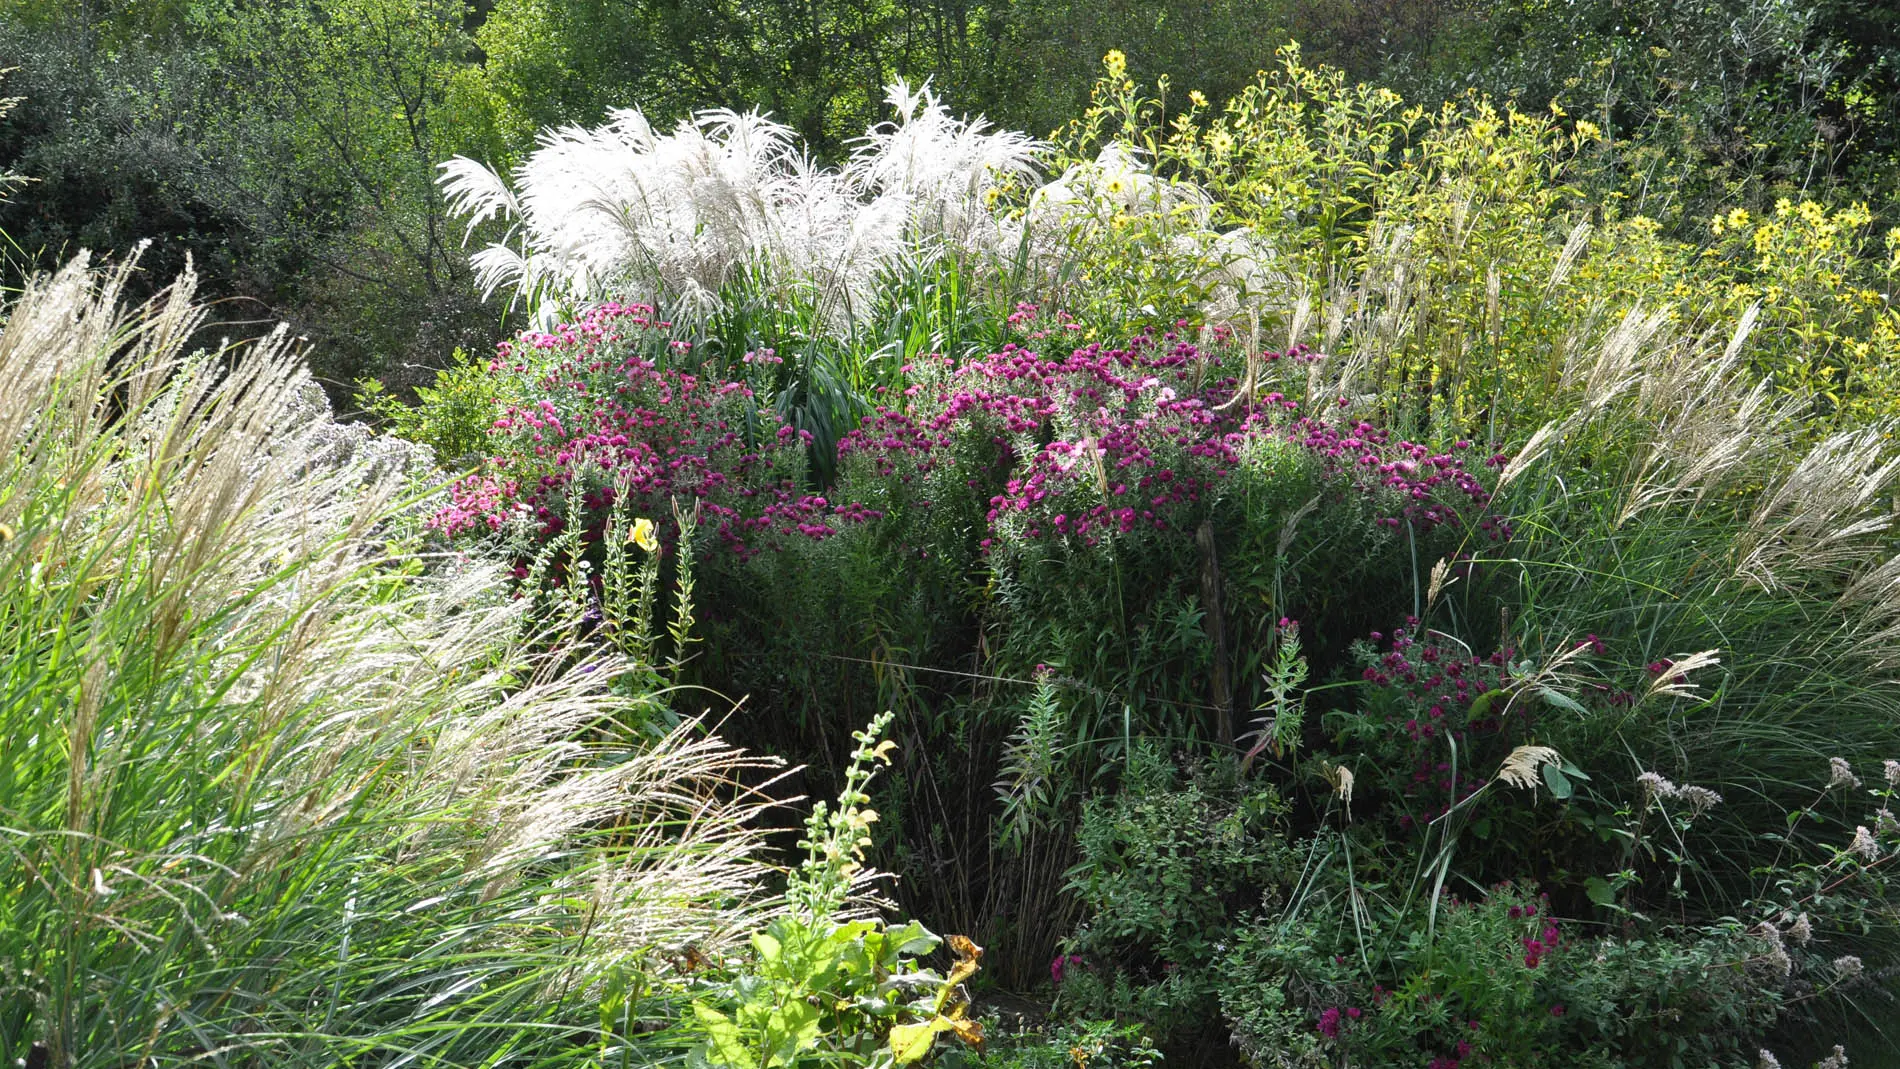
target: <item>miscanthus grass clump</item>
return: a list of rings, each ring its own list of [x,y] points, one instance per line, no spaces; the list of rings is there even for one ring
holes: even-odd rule
[[[507,595],[493,565],[425,561],[398,533],[417,458],[335,424],[282,336],[242,352],[209,356],[185,348],[200,320],[188,277],[142,311],[118,307],[125,270],[101,277],[82,260],[26,289],[0,330],[0,730],[0,1052],[52,1066],[475,1064],[600,1058],[634,1033],[601,1028],[602,991],[666,993],[669,963],[714,953],[767,912],[746,797],[731,781],[757,763],[691,725],[637,743],[618,725],[635,701],[606,654],[576,655]]]
[[[1002,191],[1031,176],[1039,142],[1019,132],[991,130],[982,119],[957,120],[932,92],[899,81],[887,89],[896,120],[870,128],[841,167],[822,167],[808,156],[792,129],[760,113],[711,108],[660,133],[638,109],[616,109],[602,126],[551,130],[508,180],[477,161],[458,156],[441,166],[452,209],[477,223],[495,217],[510,221],[508,236],[476,252],[471,260],[486,291],[508,286],[552,309],[611,298],[646,300],[693,315],[713,312],[726,301],[728,288],[755,272],[790,290],[809,288],[818,294],[818,319],[835,325],[873,302],[878,281],[914,258],[940,250],[992,253],[1020,242],[1020,228],[992,209]]]

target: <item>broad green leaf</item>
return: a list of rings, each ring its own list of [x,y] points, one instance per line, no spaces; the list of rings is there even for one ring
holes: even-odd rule
[[[896,954],[902,956],[919,956],[934,951],[941,941],[939,937],[932,933],[915,920],[889,932],[888,936]]]
[[[1586,892],[1591,901],[1601,907],[1609,907],[1615,902],[1615,893],[1608,882],[1599,876],[1591,876],[1584,881]]]
[[[1542,766],[1542,776],[1554,797],[1560,800],[1565,800],[1571,797],[1573,793],[1573,787],[1569,780],[1558,766],[1553,763],[1547,763]]]
[[[706,1058],[712,1064],[739,1069],[759,1069],[759,1061],[743,1042],[738,1026],[727,1015],[696,1001],[693,1005],[694,1016],[707,1040]]]
[[[890,1047],[898,1064],[916,1063],[926,1057],[933,1046],[936,1035],[950,1027],[946,1018],[939,1016],[926,1023],[917,1025],[899,1025],[892,1028],[890,1035]]]
[[[1504,696],[1508,692],[1502,689],[1495,689],[1479,695],[1471,704],[1468,715],[1470,719],[1480,719],[1487,715],[1492,704],[1500,697]]]
[[[1538,693],[1547,703],[1559,709],[1579,715],[1587,715],[1588,711],[1584,706],[1569,696],[1548,687],[1538,687]],[[1552,767],[1546,764],[1546,768]]]
[[[797,1062],[800,1054],[816,1045],[821,1033],[819,1008],[801,1000],[792,1000],[773,1012],[769,1018],[765,1029],[768,1052],[766,1066],[793,1065]]]

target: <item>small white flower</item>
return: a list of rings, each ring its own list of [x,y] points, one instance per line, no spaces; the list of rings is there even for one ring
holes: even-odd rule
[[[1848,848],[1849,852],[1858,856],[1865,862],[1870,863],[1878,859],[1879,847],[1877,842],[1865,826],[1857,826],[1852,840]]]
[[[1758,1059],[1755,1069],[1781,1069],[1781,1064],[1773,1053],[1765,1049],[1760,1049],[1758,1053]]]
[[[1812,930],[1810,920],[1806,912],[1797,916],[1786,932],[1788,939],[1797,945],[1806,946],[1812,939]]]
[[[1900,787],[1900,760],[1888,759],[1883,762],[1883,771],[1885,780],[1889,787]]]
[[[1859,787],[1862,783],[1853,772],[1849,763],[1846,759],[1839,757],[1829,758],[1830,775],[1827,785],[1829,789],[1837,787]]]
[[[1834,960],[1832,964],[1835,971],[1844,979],[1850,979],[1860,976],[1863,971],[1863,964],[1861,959],[1854,955],[1844,955]]]
[[[1791,974],[1793,966],[1792,960],[1786,950],[1780,930],[1770,921],[1765,921],[1754,929],[1754,933],[1764,939],[1769,945],[1769,951],[1763,958],[1783,980]]]
[[[1848,1059],[1842,1046],[1836,1043],[1829,1057],[1816,1064],[1816,1069],[1845,1069],[1848,1064]]]
[[[1656,799],[1668,800],[1677,797],[1679,790],[1676,785],[1658,773],[1651,771],[1645,771],[1638,776],[1636,781],[1643,793],[1645,801]]]
[[[1678,797],[1689,806],[1692,817],[1699,817],[1723,800],[1720,794],[1707,788],[1696,786],[1686,786],[1679,789]]]

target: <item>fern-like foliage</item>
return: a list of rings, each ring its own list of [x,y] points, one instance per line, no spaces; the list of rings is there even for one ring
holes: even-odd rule
[[[1054,812],[1064,780],[1061,775],[1067,735],[1067,715],[1059,700],[1052,674],[1041,671],[1016,729],[1006,747],[1001,766],[1001,775],[994,786],[1004,805],[1000,838],[1007,844],[1020,844]]]
[[[1262,714],[1253,722],[1255,730],[1241,740],[1253,740],[1243,760],[1244,769],[1263,751],[1270,750],[1276,759],[1298,747],[1304,722],[1304,699],[1299,690],[1308,677],[1308,666],[1301,649],[1298,624],[1283,621],[1278,633],[1274,657],[1264,674],[1266,698],[1255,712]]]

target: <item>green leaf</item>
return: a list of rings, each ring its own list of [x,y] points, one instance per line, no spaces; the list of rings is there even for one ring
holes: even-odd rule
[[[940,944],[941,939],[916,921],[912,921],[888,933],[894,952],[900,956],[918,956],[930,953]]]
[[[735,1069],[759,1069],[759,1061],[742,1040],[740,1029],[729,1017],[701,1003],[694,1002],[693,1011],[699,1030],[706,1038],[706,1058],[710,1063]]]
[[[1574,789],[1568,778],[1555,763],[1547,763],[1542,766],[1542,777],[1556,799],[1561,800],[1566,800],[1572,796]]]
[[[1587,895],[1592,902],[1600,907],[1609,907],[1615,902],[1615,892],[1608,882],[1599,876],[1593,876],[1586,879],[1584,883]]]
[[[940,1015],[926,1023],[917,1025],[899,1025],[892,1028],[890,1035],[890,1047],[898,1064],[908,1064],[918,1062],[928,1055],[938,1034],[950,1027],[948,1020]]]
[[[766,1066],[795,1065],[800,1054],[816,1045],[821,1034],[820,1021],[822,1011],[804,1000],[793,1000],[773,1012],[766,1025],[768,1049]]]
[[[1507,692],[1502,689],[1495,689],[1479,695],[1473,701],[1468,714],[1469,718],[1476,719],[1484,717],[1497,698],[1504,696]]]
[[[1538,693],[1548,704],[1568,712],[1579,715],[1588,715],[1587,709],[1581,704],[1569,696],[1548,687],[1538,687]],[[1546,764],[1546,768],[1552,767]]]

